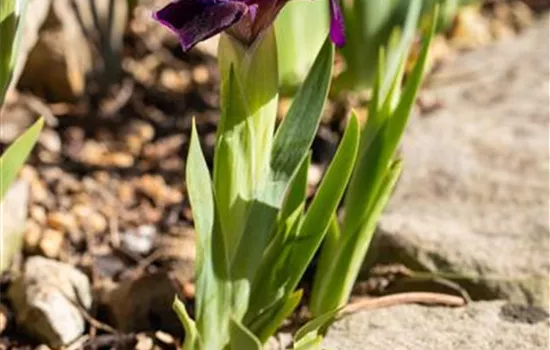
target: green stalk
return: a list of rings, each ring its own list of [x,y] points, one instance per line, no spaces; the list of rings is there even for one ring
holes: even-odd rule
[[[277,51],[273,27],[264,32],[263,36],[247,47],[230,35],[222,34],[219,46],[219,64],[221,75],[221,118],[218,130],[214,166],[214,183],[221,223],[228,242],[228,250],[231,260],[235,255],[235,251],[243,233],[247,211],[250,202],[258,191],[265,183],[269,165],[276,118],[278,98],[278,80]]]
[[[282,91],[286,93],[293,94],[304,80],[327,36],[330,16],[328,4],[324,1],[294,1],[288,3],[284,8],[278,17],[275,24],[277,39],[279,50],[279,73]]]
[[[232,291],[231,310],[236,320],[240,321],[247,311],[252,280],[258,268],[258,263],[271,234],[272,228],[270,222],[275,220],[276,212],[259,205],[257,197],[264,187],[268,178],[276,119],[278,96],[277,50],[274,30],[271,26],[256,40],[250,46],[246,46],[230,35],[222,34],[219,46],[219,64],[221,75],[221,118],[218,130],[214,161],[214,191],[216,195],[216,213],[225,242],[228,268],[231,277]]]
[[[296,307],[301,297],[301,292],[293,290],[322,240],[329,222],[318,218],[330,217],[340,201],[352,171],[359,143],[359,127],[355,118],[349,125],[333,170],[324,182],[322,195],[307,213],[303,213],[305,188],[301,183],[307,176],[307,156],[316,133],[331,81],[334,52],[333,44],[327,39],[285,118],[275,134],[278,91],[277,50],[273,28],[269,28],[249,47],[228,35],[222,34],[218,53],[221,76],[221,118],[218,129],[214,159],[213,181],[211,181],[207,164],[201,149],[197,131],[194,124],[186,167],[186,185],[197,233],[197,245],[195,322],[189,317],[183,304],[176,301],[174,307],[190,337],[185,341],[184,349],[195,350],[246,349],[257,350]],[[280,269],[281,274],[261,273],[271,262],[275,262],[272,268]],[[289,256],[291,265],[284,265],[281,256]],[[286,204],[286,220],[279,215]],[[267,282],[274,283],[267,291],[263,289]],[[286,240],[295,234],[299,235],[291,243]],[[288,189],[299,192],[288,196]],[[272,256],[270,247],[277,249]],[[297,175],[299,185],[293,182]]]

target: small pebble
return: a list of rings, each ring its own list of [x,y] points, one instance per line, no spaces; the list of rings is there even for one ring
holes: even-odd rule
[[[134,158],[132,155],[125,152],[112,152],[114,153],[109,153],[103,156],[99,165],[106,166],[112,166],[122,168],[128,168],[134,165]]]
[[[39,244],[40,251],[48,258],[55,258],[59,256],[63,244],[64,238],[64,233],[60,231],[53,229],[46,229],[43,234]]]
[[[104,216],[97,212],[93,211],[90,215],[87,220],[84,220],[83,225],[90,233],[95,234],[100,233],[106,231],[108,224],[107,220]]]
[[[61,151],[62,143],[58,133],[51,129],[43,129],[40,135],[39,144],[45,149],[50,152],[54,153],[58,153]]]
[[[167,89],[177,92],[183,92],[187,91],[191,81],[188,71],[182,70],[166,69],[161,72],[160,81],[161,85]]]
[[[96,211],[92,208],[84,204],[79,204],[72,207],[71,211],[76,217],[78,219],[78,223],[86,233],[96,234],[104,232],[107,230],[108,224],[107,219],[103,215]]]
[[[180,191],[178,191],[167,185],[163,178],[161,176],[145,175],[140,178],[136,184],[136,187],[144,194],[150,198],[158,205],[167,205],[180,203],[182,199],[182,195]]]
[[[124,247],[132,252],[143,255],[147,254],[152,250],[157,232],[155,227],[151,225],[145,225],[139,227],[135,230],[131,230],[126,232],[122,235],[122,243],[123,247]]]
[[[126,168],[131,167],[134,163],[134,157],[129,153],[118,151],[110,152],[105,146],[105,145],[95,140],[88,140],[84,143],[83,147],[78,156],[82,162],[92,165],[107,167],[111,167]]]
[[[309,186],[317,186],[320,182],[322,178],[323,174],[323,170],[320,165],[316,164],[312,164],[309,169],[308,176],[308,181],[307,181]]]
[[[153,126],[149,123],[142,121],[135,121],[132,125],[138,135],[145,141],[151,141],[155,136],[155,130]]]
[[[118,198],[124,205],[129,206],[134,204],[136,199],[135,196],[135,192],[134,187],[130,184],[125,182],[120,184],[118,188],[117,195],[118,193]]]
[[[7,327],[9,319],[9,312],[7,308],[4,305],[0,304],[0,335],[4,332]]]
[[[209,81],[209,77],[210,75],[207,67],[203,65],[201,65],[194,68],[192,74],[193,79],[197,84],[201,84],[201,85],[206,83]]]
[[[39,205],[33,205],[30,210],[30,217],[38,223],[42,225],[46,223],[47,218],[47,214],[45,208]]]
[[[38,345],[35,349],[36,350],[53,350],[50,347],[44,344],[42,344]]]
[[[15,123],[3,123],[2,126],[2,133],[0,133],[0,142],[5,143],[11,143],[16,137],[20,135],[21,131],[20,130],[20,126],[19,126]]]
[[[138,136],[134,135],[128,135],[126,138],[125,142],[128,149],[133,156],[139,156],[143,146],[143,142]]]
[[[38,223],[31,219],[26,222],[26,228],[24,236],[23,245],[23,249],[27,252],[34,252],[37,250],[40,240],[42,236],[42,228]]]
[[[161,342],[167,345],[171,345],[175,344],[175,340],[171,334],[161,331],[156,331],[154,335],[155,335],[156,339],[157,339]]]
[[[50,195],[46,185],[39,179],[37,179],[31,182],[30,181],[31,187],[31,191],[33,202],[39,204],[43,204],[47,207],[51,203],[50,199]]]
[[[502,39],[511,37],[515,36],[515,33],[513,29],[505,23],[497,19],[496,19],[492,21],[490,26],[492,35],[496,39]]]
[[[535,21],[533,12],[524,2],[520,1],[513,1],[510,6],[511,6],[513,22],[519,32],[520,31],[530,27],[533,23]]]
[[[74,232],[78,230],[77,223],[75,219],[72,215],[66,213],[60,212],[52,212],[47,215],[47,223],[48,227],[49,227],[62,232],[70,233]]]
[[[136,336],[137,340],[137,344],[135,345],[135,349],[138,350],[149,350],[153,349],[154,345],[154,340],[145,334],[141,333]]]
[[[178,153],[181,149],[186,140],[186,136],[178,134],[163,138],[159,140],[154,143],[148,144],[144,147],[143,153],[145,158],[152,159],[157,161],[162,160],[171,155],[178,155]]]
[[[481,14],[475,6],[468,6],[459,11],[456,21],[456,24],[453,30],[451,42],[453,46],[459,49],[472,49],[489,44],[492,40],[492,37],[488,20]]]

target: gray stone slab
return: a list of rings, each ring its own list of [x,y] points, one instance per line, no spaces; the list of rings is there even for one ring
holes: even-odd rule
[[[550,260],[549,241],[549,32],[547,19],[518,37],[506,40],[489,47],[458,56],[455,61],[445,66],[429,80],[427,94],[438,99],[443,107],[431,113],[413,117],[403,141],[404,172],[391,203],[381,220],[377,246],[371,252],[391,261],[400,261],[415,269],[428,271],[455,279],[467,289],[475,299],[506,299],[522,303],[548,304]]]
[[[500,301],[478,302],[462,308],[430,307],[415,305],[405,305],[382,309],[362,312],[346,317],[332,325],[324,341],[324,348],[331,350],[359,350],[363,349],[406,350],[506,350],[547,350],[549,345],[549,325],[548,314],[542,309],[535,307],[519,307]]]

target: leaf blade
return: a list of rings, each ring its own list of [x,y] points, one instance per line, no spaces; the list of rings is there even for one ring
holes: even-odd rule
[[[292,180],[287,193],[286,198],[280,213],[280,220],[284,220],[293,213],[294,213],[297,208],[304,203],[306,199],[307,189],[307,184],[309,168],[311,163],[311,154],[305,158],[297,172]]]
[[[353,168],[359,145],[359,125],[355,114],[351,119],[333,161],[328,168],[315,197],[298,230],[298,234],[287,241],[278,254],[274,254],[274,261],[267,263],[265,269],[278,278],[263,279],[256,281],[254,285],[257,292],[252,295],[251,304],[261,310],[261,305],[266,305],[279,296],[280,288],[283,288],[283,295],[287,295],[294,290],[312,258],[322,241],[326,233],[332,217],[342,197]]]
[[[248,329],[237,320],[231,317],[230,326],[230,341],[231,349],[248,350],[262,350],[262,345],[257,337]]]
[[[253,281],[259,268],[261,258],[268,244],[276,225],[277,215],[283,204],[284,196],[292,179],[306,155],[313,141],[327,97],[332,74],[332,70],[334,55],[334,47],[328,37],[308,76],[284,120],[277,131],[274,140],[269,175],[264,187],[258,192],[250,205],[244,229],[235,256],[231,266],[231,274],[236,279]]]
[[[284,193],[293,176],[306,155],[313,142],[320,120],[321,114],[327,98],[332,74],[332,66],[334,59],[334,47],[327,37],[309,74],[293,102],[289,111],[277,131],[275,136],[272,153],[270,181],[271,183],[264,197],[274,203],[276,207],[280,207]]]
[[[230,289],[228,284],[227,255],[223,238],[220,232],[215,209],[215,203],[209,171],[200,144],[195,122],[193,121],[191,141],[186,169],[187,188],[197,234],[196,284],[197,288],[196,299],[196,307],[197,329],[209,346],[222,346],[228,339],[230,305]]]
[[[44,124],[44,120],[41,118],[36,122],[13,142],[3,154],[0,158],[0,200],[3,198],[9,187],[16,178],[17,174],[24,164],[38,140],[39,136]]]
[[[188,314],[185,305],[176,297],[174,301],[172,306],[174,311],[177,315],[185,330],[185,338],[183,346],[183,350],[203,350],[202,341],[200,335],[198,332],[195,324]]]

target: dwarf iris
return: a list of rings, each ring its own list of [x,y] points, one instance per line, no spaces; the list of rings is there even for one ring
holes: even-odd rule
[[[154,14],[155,19],[175,32],[178,36],[184,50],[189,50],[199,42],[209,38],[229,28],[229,33],[245,44],[251,44],[262,31],[272,24],[278,13],[288,0],[178,0],[169,4]],[[342,46],[345,41],[343,17],[337,0],[330,0],[330,8],[332,17],[330,34],[333,41],[337,46]]]
[[[189,316],[183,303],[176,301],[174,307],[186,330],[184,350],[259,350],[298,306],[302,295],[297,286],[327,232],[331,216],[340,202],[352,171],[359,144],[359,125],[356,118],[352,118],[335,159],[313,204],[306,209],[304,201],[307,176],[298,176],[298,185],[292,185],[296,174],[307,175],[310,148],[317,131],[333,74],[334,46],[327,37],[289,110],[277,129],[279,84],[278,63],[278,50],[273,22],[289,0],[176,0],[154,14],[155,19],[176,33],[184,50],[188,50],[201,41],[220,33],[218,52],[220,91],[220,113],[211,173],[201,149],[198,132],[194,126],[186,166],[186,186],[197,233],[196,293],[194,320]],[[311,345],[320,345],[319,329],[335,315],[335,310],[296,334],[294,350],[316,349]],[[343,44],[344,38],[342,16],[335,0],[331,4],[325,3],[332,16],[330,35],[334,43]],[[291,187],[296,188],[293,200],[287,200]],[[328,15],[320,20],[328,22]],[[282,52],[290,49],[282,45]]]

